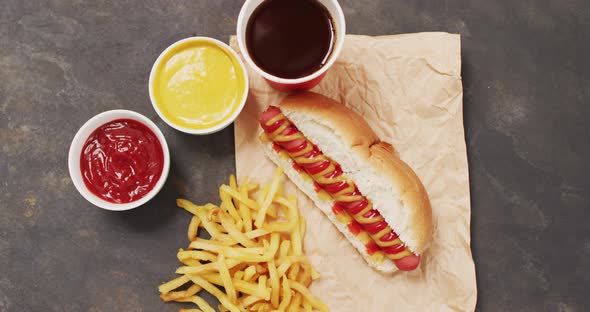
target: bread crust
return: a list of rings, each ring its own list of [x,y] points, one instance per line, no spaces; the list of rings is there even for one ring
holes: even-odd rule
[[[431,205],[426,191],[422,183],[414,171],[404,162],[398,156],[391,144],[381,141],[363,117],[339,102],[319,94],[311,92],[288,95],[278,106],[287,114],[293,112],[304,113],[321,122],[334,131],[351,150],[351,152],[365,160],[375,171],[380,173],[396,186],[400,193],[404,208],[410,220],[411,227],[404,233],[398,233],[402,237],[409,237],[412,243],[409,247],[411,251],[420,255],[427,247],[432,238],[433,226]],[[390,207],[375,207],[380,211],[388,209]],[[394,232],[400,230],[394,228]]]
[[[366,120],[356,113],[342,104],[332,99],[316,93],[310,92],[304,92],[290,95],[283,99],[279,106],[283,110],[287,111],[304,113],[322,120],[328,127],[332,128],[339,137],[350,147],[352,152],[362,157],[369,157],[369,147],[379,142],[379,138],[370,127]]]
[[[408,214],[410,220],[411,226],[404,235],[411,237],[414,244],[410,249],[416,253],[422,253],[428,245],[432,237],[433,227],[431,205],[426,191],[421,181],[412,169],[395,154],[391,145],[385,142],[380,142],[370,147],[370,156],[367,160],[374,169],[386,176],[396,185],[401,195],[402,207],[409,209]],[[384,209],[383,207],[377,207],[378,211]]]

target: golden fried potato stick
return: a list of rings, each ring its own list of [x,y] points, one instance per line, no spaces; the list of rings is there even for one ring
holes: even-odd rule
[[[259,263],[257,264],[256,265],[256,272],[259,274],[265,274],[269,271],[268,270],[267,266],[264,266]]]
[[[256,202],[258,203],[262,203],[266,197],[266,195],[268,192],[270,188],[270,184],[266,184],[257,194]]]
[[[198,296],[190,296],[192,297],[184,298],[177,301],[180,302],[191,302],[195,304],[204,312],[216,312],[205,300]]]
[[[218,310],[221,312],[229,312],[229,310],[221,304],[218,305]]]
[[[249,265],[244,271],[244,275],[243,280],[248,282],[251,281],[252,281],[252,277],[256,274],[256,269],[255,265]]]
[[[178,207],[182,208],[194,215],[198,215],[195,210],[202,209],[208,211],[218,206],[211,203],[209,203],[200,206],[193,203],[185,199],[179,198],[176,201]]]
[[[200,286],[207,291],[217,298],[221,304],[222,304],[232,312],[240,312],[239,308],[229,300],[229,298],[219,289],[212,284],[201,277],[196,275],[190,275],[190,279],[196,284]]]
[[[304,256],[285,256],[287,257],[283,257],[276,260],[277,264],[280,265],[287,261],[294,263],[308,264],[308,261],[306,257]]]
[[[240,304],[245,307],[248,307],[254,304],[263,300],[265,299],[251,295],[250,296],[246,296],[241,299]]]
[[[302,216],[300,216],[300,220],[299,225],[300,223],[300,230],[301,240],[303,243],[304,239],[306,230],[306,222],[304,217]]]
[[[198,238],[189,244],[189,248],[194,249],[200,249],[215,253],[230,253],[235,252],[240,253],[244,253],[254,255],[260,255],[266,252],[265,248],[260,246],[248,248],[239,246],[226,246],[221,242],[213,240],[209,240],[200,238]],[[227,254],[226,257],[230,257]]]
[[[279,258],[281,258],[286,257],[289,251],[290,245],[290,240],[284,240],[280,243],[279,252]]]
[[[251,306],[250,312],[251,311],[268,312],[269,312],[273,311],[272,306],[272,305],[266,302],[258,302]]]
[[[278,250],[280,241],[280,233],[276,232],[272,232],[271,235],[270,246],[269,244],[268,250],[265,254],[265,255],[268,259],[264,261],[268,261],[269,258],[274,258]]]
[[[293,263],[292,264],[291,259],[287,259],[277,267],[277,271],[279,276],[281,276],[285,275],[288,270]]]
[[[202,288],[200,286],[193,284],[187,289],[183,291],[173,291],[165,293],[160,295],[161,300],[165,302],[173,301],[177,301],[181,299],[187,298],[192,296],[199,292]]]
[[[289,232],[298,224],[295,222],[282,222],[278,221],[280,222],[268,222],[264,223],[263,228],[264,229],[270,232]]]
[[[238,201],[237,203],[238,207],[238,213],[240,216],[243,222],[243,228],[245,232],[249,232],[252,231],[252,219],[250,211],[246,205]],[[247,197],[248,197],[248,178],[246,177],[240,186],[239,185],[238,191],[242,196]]]
[[[187,232],[188,239],[189,241],[193,241],[197,235],[198,227],[200,223],[200,219],[196,216],[193,216],[191,219]]]
[[[270,290],[267,285],[267,276],[265,275],[261,275],[258,279],[258,287],[260,291],[261,292],[265,292],[269,295],[267,296],[259,296],[261,295],[257,296],[266,300],[270,300]]]
[[[177,206],[178,206],[188,211],[199,218],[202,224],[209,234],[214,238],[220,235],[221,231],[216,227],[215,227],[213,222],[209,221],[208,216],[210,209],[207,208],[207,205],[203,206],[199,206],[195,205],[189,201],[184,199],[176,199]],[[213,204],[208,207],[211,208],[211,206],[215,207]]]
[[[234,278],[239,280],[243,280],[244,275],[244,271],[242,270],[240,270],[238,271],[233,274]]]
[[[292,280],[296,280],[297,277],[300,269],[300,265],[299,263],[295,263],[295,264],[290,265],[288,273],[288,278]],[[282,263],[281,266],[283,265]]]
[[[181,276],[179,277],[174,279],[160,285],[159,288],[159,292],[162,293],[167,293],[189,282],[190,280],[191,279],[187,276]]]
[[[291,302],[289,306],[286,310],[288,312],[299,312],[302,302],[303,298],[301,294],[297,293],[295,293]]]
[[[255,182],[245,182],[246,186],[247,192],[253,192],[258,190],[259,188],[259,184]]]
[[[242,271],[248,267],[248,263],[244,262],[243,262],[239,264],[238,265],[233,267],[234,268],[229,269],[231,275],[235,277],[234,275]]]
[[[188,259],[192,259],[206,261],[215,261],[217,260],[217,256],[215,254],[205,251],[190,250],[186,250],[180,249],[178,253],[177,252],[177,257],[180,261]]]
[[[229,239],[229,237],[228,235],[224,235],[222,234],[227,234],[227,232],[225,228],[219,223],[218,224],[219,220],[215,221],[211,219],[208,218],[207,221],[209,221],[210,226],[214,227],[220,233],[222,233],[220,235],[215,237],[214,239],[219,239],[223,240],[222,237],[224,236],[228,236]],[[214,208],[209,211],[212,211],[216,209],[220,209],[217,207]],[[218,219],[217,215],[216,217],[215,215],[215,219]],[[203,227],[205,227],[204,225],[203,223]]]
[[[296,281],[291,281],[290,283],[290,287],[294,290],[298,292],[310,303],[312,307],[317,309],[322,312],[327,311],[329,311],[328,307],[322,302],[314,296],[311,293],[307,287]]]
[[[271,251],[265,251],[263,247],[244,248],[242,247],[230,247],[222,245],[218,243],[198,238],[190,244],[189,248],[195,249],[199,249],[219,254],[223,254],[229,260],[240,260],[246,262],[259,262],[268,261],[269,256]],[[274,256],[274,252],[272,255]]]
[[[228,269],[226,265],[224,254],[220,254],[217,262],[216,262],[223,286],[227,295],[229,299],[232,303],[237,303],[237,297],[236,290],[233,283]]]
[[[235,218],[232,214],[236,222],[236,226],[241,220],[242,222],[242,217],[237,209],[237,205],[238,201],[237,200],[233,201],[230,196],[230,200],[233,206],[234,207],[235,207],[236,214]],[[236,177],[232,174],[231,176],[230,174],[229,184],[230,188],[231,188],[239,192],[238,186],[237,184]],[[241,230],[242,226],[241,225],[237,227]]]
[[[180,259],[178,260],[186,266],[190,267],[194,267],[202,265],[202,263],[198,260],[192,259],[188,258],[190,259]]]
[[[267,193],[255,220],[255,224],[257,228],[262,228],[263,224],[265,220],[266,214],[270,206],[279,186],[280,179],[282,176],[283,171],[282,167],[277,167],[273,176],[268,193]]]
[[[279,312],[280,311],[286,311],[287,307],[290,305],[292,296],[292,292],[290,287],[288,278],[287,278],[283,275],[282,282],[282,299],[278,307]]]
[[[260,205],[255,201],[251,199],[246,196],[244,196],[235,190],[226,185],[221,185],[220,190],[227,194],[233,198],[244,204],[249,208],[256,211],[260,210]]]
[[[287,214],[288,222],[277,221],[279,222],[268,222],[264,224],[263,228],[271,232],[291,232],[298,224],[298,213],[296,205],[296,198],[293,196],[288,199],[281,196],[278,196],[273,199],[273,202],[281,205],[281,207],[287,210]]]
[[[309,301],[304,299],[303,303],[303,307],[305,312],[312,312],[313,310],[313,309],[310,302]]]
[[[270,290],[266,286],[262,287],[258,284],[244,281],[238,279],[234,277],[232,280],[234,286],[236,290],[242,293],[259,297],[266,300],[270,300]],[[201,275],[199,275],[209,282],[216,285],[223,286],[224,284],[220,275],[215,273],[210,273]]]
[[[274,259],[269,260],[267,263],[269,273],[269,277],[271,288],[271,303],[274,308],[278,308],[279,302],[279,297],[280,285],[278,272],[275,263]]]
[[[235,175],[231,174],[230,173],[229,179],[229,183],[230,187],[234,189],[238,189],[237,182]]]
[[[303,271],[300,271],[297,281],[299,282],[306,287],[310,287],[308,286],[310,285],[312,280],[310,270],[305,266],[303,266]]]
[[[240,231],[231,218],[222,211],[218,214],[221,221],[222,226],[227,230],[229,235],[235,240],[243,246],[248,247],[255,247],[259,246],[258,244],[248,238],[245,234]]]
[[[293,217],[293,213],[298,214],[297,204],[295,200],[297,196],[293,195],[289,196],[289,198],[286,198],[283,196],[276,195],[273,199],[272,197],[272,202],[275,203],[279,204],[287,208],[288,211],[287,216],[291,217],[292,215]]]
[[[228,213],[235,221],[236,222],[240,220],[241,220],[241,218],[238,213],[238,212],[235,207],[231,196],[224,191],[224,189],[227,189],[228,185],[222,185],[219,189],[219,194],[222,201],[222,203],[220,206],[223,210],[228,212]],[[234,192],[238,192],[236,188],[228,187]]]
[[[219,207],[216,207],[209,210],[208,209],[207,220],[213,223],[217,228],[217,225],[220,225],[220,220],[218,214],[223,210]],[[218,227],[221,233],[221,229],[222,229],[226,230],[221,226],[222,227]]]
[[[218,271],[217,263],[213,262],[212,263],[202,264],[198,266],[187,266],[179,267],[175,272],[178,274],[201,274]],[[225,261],[228,268],[232,268],[237,265],[241,263],[241,261],[233,259],[228,259]]]
[[[296,209],[292,209],[295,211],[294,216],[294,220],[298,220],[297,225],[291,231],[291,241],[292,251],[295,256],[303,256],[303,234],[305,230],[305,226],[303,217],[299,217],[298,210]]]
[[[220,234],[216,239],[219,243],[219,244],[224,246],[231,247],[238,244],[239,243],[230,236],[231,235],[225,234]]]
[[[244,233],[244,234],[248,239],[252,240],[259,237],[269,234],[270,232],[264,229],[257,229]]]
[[[206,264],[202,264],[194,266],[183,266],[176,269],[175,273],[178,274],[203,274],[217,271],[217,265],[214,263],[208,263]]]

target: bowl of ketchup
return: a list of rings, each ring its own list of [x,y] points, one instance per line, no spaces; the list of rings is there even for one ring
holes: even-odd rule
[[[120,211],[128,210],[142,205],[155,196],[163,186],[168,175],[170,164],[169,150],[165,138],[157,126],[148,118],[136,112],[125,110],[112,110],[98,114],[86,122],[79,130],[75,136],[70,147],[68,161],[70,176],[76,188],[84,198],[94,205],[107,210]]]

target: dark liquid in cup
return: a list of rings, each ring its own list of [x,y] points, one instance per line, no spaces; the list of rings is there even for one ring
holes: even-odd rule
[[[266,0],[254,11],[249,20],[246,31],[246,44],[250,55],[255,63],[266,72],[278,77],[291,79],[304,77],[315,72],[325,64],[332,51],[335,38],[334,26],[328,10],[316,0]]]

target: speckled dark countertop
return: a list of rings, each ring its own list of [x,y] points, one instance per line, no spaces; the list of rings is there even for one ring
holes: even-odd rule
[[[181,194],[202,201],[216,200],[217,185],[234,171],[233,127],[211,136],[188,136],[173,130],[157,117],[148,100],[147,81],[152,62],[167,45],[181,38],[196,34],[227,40],[234,30],[241,1],[227,0],[203,1],[31,1],[3,0],[0,11],[0,311],[175,311],[179,306],[162,304],[154,287],[168,278],[176,263],[173,250],[183,241],[188,220],[185,212],[174,207],[174,199]],[[590,46],[590,3],[586,0],[514,1],[510,0],[430,1],[342,1],[349,33],[375,35],[431,31],[461,33],[462,43],[465,118],[472,194],[472,236],[479,294],[477,308],[481,311],[582,311],[590,309],[590,178]],[[75,191],[68,174],[66,157],[71,139],[80,125],[96,113],[115,108],[129,108],[149,116],[163,131],[173,152],[169,181],[155,200],[138,210],[113,214],[93,207]]]

